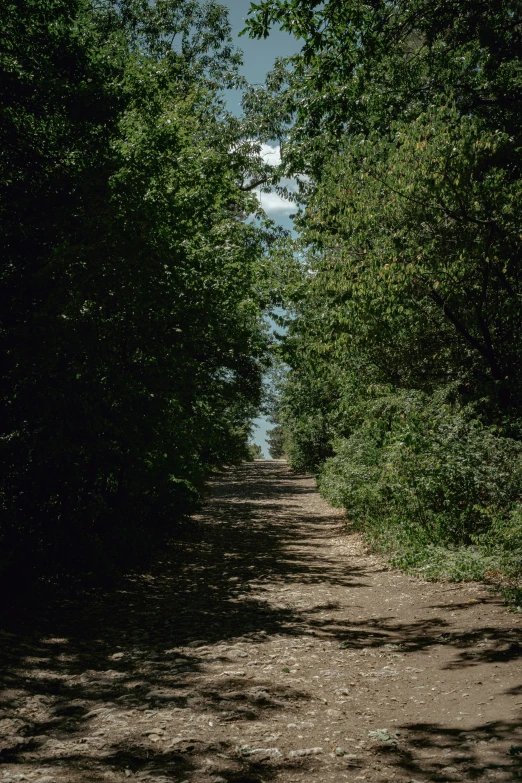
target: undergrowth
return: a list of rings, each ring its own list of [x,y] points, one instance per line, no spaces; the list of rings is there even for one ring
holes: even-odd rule
[[[319,471],[318,482],[321,493],[333,506],[344,507],[349,518],[374,549],[388,555],[393,565],[428,579],[485,580],[497,584],[511,602],[522,602],[522,446],[518,439],[506,436],[499,427],[484,425],[472,407],[462,406],[452,401],[446,392],[430,396],[417,392],[384,392],[376,393],[366,405],[357,425],[348,435],[333,442],[334,454],[325,461]]]

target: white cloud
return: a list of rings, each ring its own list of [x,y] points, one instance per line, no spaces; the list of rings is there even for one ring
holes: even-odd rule
[[[266,193],[256,190],[256,195],[259,200],[262,207],[269,216],[289,214],[296,212],[296,206],[294,203],[282,198],[275,192]]]
[[[264,161],[270,165],[276,166],[281,163],[280,146],[278,145],[272,146],[262,142],[260,153]]]
[[[296,204],[281,197],[276,192],[266,193],[261,191],[261,189],[256,189],[256,195],[264,211],[271,217],[293,214],[296,210]],[[281,162],[280,145],[261,144],[260,154],[264,161],[272,166],[278,166]],[[293,192],[297,191],[297,182],[293,179],[283,178],[279,183],[284,187]]]

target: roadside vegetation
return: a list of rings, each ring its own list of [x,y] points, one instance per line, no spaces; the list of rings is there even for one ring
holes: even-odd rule
[[[196,505],[203,480],[214,467],[247,459],[251,421],[259,409],[268,338],[262,317],[267,301],[267,249],[276,232],[263,217],[248,184],[265,166],[243,124],[226,112],[222,89],[241,85],[225,9],[214,2],[201,4],[193,0],[45,0],[10,0],[3,6],[0,27],[1,112],[1,294],[2,386],[0,575],[6,582],[107,575],[132,564]]]
[[[277,61],[264,86],[249,86],[242,81],[224,6],[192,0],[8,0],[0,19],[1,122],[1,379],[0,580],[97,578],[130,567],[197,505],[204,481],[214,468],[260,456],[248,439],[263,404],[263,377],[275,356],[270,454],[316,474],[321,492],[399,566],[432,577],[489,578],[516,592],[522,577],[522,0],[404,0],[366,4],[354,1],[262,0],[252,5],[245,34],[263,39],[276,24],[302,41],[300,54]],[[273,187],[296,202],[295,242],[266,219],[252,190]],[[244,118],[227,113],[224,90],[243,89]],[[270,167],[261,158],[262,142],[280,142],[282,164]],[[264,318],[269,312],[283,329],[277,347]]]
[[[248,110],[258,112],[267,134],[282,139],[283,170],[300,183],[296,202],[298,238],[292,248],[280,247],[281,287],[288,309],[280,356],[288,369],[274,411],[273,447],[297,469],[316,472],[323,497],[342,508],[375,547],[390,554],[399,566],[434,577],[495,579],[515,591],[522,575],[522,265],[521,205],[522,201],[522,4],[517,1],[375,3],[262,0],[248,23],[251,36],[263,37],[275,23],[302,39],[302,53],[278,64],[264,87],[249,91]]]

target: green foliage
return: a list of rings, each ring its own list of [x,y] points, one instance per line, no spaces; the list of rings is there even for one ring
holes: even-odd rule
[[[264,457],[262,449],[260,445],[253,443],[248,443],[248,461],[252,461],[258,459],[263,459]]]
[[[306,0],[261,0],[252,4],[246,32],[253,37],[267,36],[272,26],[279,26],[302,41],[302,51],[286,61],[279,61],[264,86],[251,90],[247,102],[250,111],[259,113],[258,127],[275,137],[285,139],[284,158],[290,170],[304,172],[316,178],[334,149],[344,145],[347,137],[374,131],[386,135],[392,123],[400,117],[408,121],[439,102],[441,96],[454,89],[459,115],[479,117],[492,128],[501,128],[516,136],[520,134],[521,82],[520,57],[522,34],[518,21],[521,9],[520,0],[443,0],[399,0],[392,8],[385,3],[362,4],[356,0],[313,2]]]
[[[346,151],[325,168],[324,183],[308,203],[302,240],[315,249],[310,261],[315,274],[310,286],[323,304],[331,351],[358,350],[358,342],[371,346],[365,350],[376,364],[385,364],[388,377],[396,383],[432,384],[459,377],[482,387],[482,391],[501,406],[519,405],[522,311],[518,292],[521,242],[516,215],[521,195],[521,179],[512,172],[513,139],[505,134],[482,130],[477,122],[459,116],[455,108],[441,107],[410,122],[392,124],[393,140],[382,141],[377,137],[351,139]],[[489,377],[489,389],[485,389],[484,376]]]
[[[268,436],[268,448],[270,456],[274,459],[279,459],[286,458],[286,435],[284,427],[280,424],[276,424],[267,434]]]
[[[245,458],[249,420],[259,407],[267,342],[261,316],[268,297],[266,248],[271,228],[244,220],[258,211],[257,202],[242,186],[259,164],[237,121],[225,114],[218,88],[237,84],[238,56],[230,48],[228,23],[222,6],[185,0],[150,3],[140,1],[28,0],[7,3],[2,13],[0,61],[2,90],[0,217],[2,269],[2,460],[0,548],[4,573],[65,574],[108,569],[119,563],[127,565],[197,501],[199,485],[212,467]]]
[[[280,277],[290,303],[287,331],[281,342],[281,357],[289,368],[277,408],[291,465],[317,473],[321,491],[400,565],[434,575],[473,579],[496,569],[516,580],[522,569],[522,549],[519,538],[522,333],[521,238],[518,215],[522,192],[522,136],[520,0],[440,3],[418,0],[393,4],[344,2],[307,3],[302,0],[262,0],[254,5],[246,28],[253,37],[267,36],[272,25],[279,25],[303,41],[301,53],[277,64],[264,87],[249,90],[244,104],[263,132],[282,138],[283,171],[299,178],[297,239],[293,261]]]
[[[439,572],[481,575],[493,565],[487,557],[493,542],[504,553],[511,552],[514,570],[522,571],[522,542],[516,534],[518,505],[522,484],[522,446],[513,439],[499,437],[495,428],[485,426],[473,416],[473,412],[447,400],[440,392],[429,398],[421,393],[402,392],[389,394],[381,393],[367,403],[365,418],[350,436],[335,443],[335,455],[325,462],[318,477],[322,493],[334,504],[346,508],[348,517],[365,530],[376,546],[393,554],[396,563],[409,567],[418,567],[430,560],[426,573]],[[448,548],[455,550],[467,546],[465,567],[462,555],[456,562],[434,565],[434,556]]]
[[[495,567],[499,568],[509,579],[517,579],[519,583],[518,590],[520,594],[520,582],[522,575],[522,505],[518,502],[512,504],[508,514],[495,518],[490,528],[483,537],[481,543],[486,552],[492,559]]]

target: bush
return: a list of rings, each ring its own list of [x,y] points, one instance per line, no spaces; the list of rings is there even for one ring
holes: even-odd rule
[[[286,446],[287,434],[283,425],[276,423],[274,427],[267,432],[268,447],[269,453],[272,459],[284,459],[286,454]]]
[[[518,502],[513,504],[509,514],[495,519],[488,532],[483,538],[482,544],[484,548],[492,558],[495,566],[499,566],[501,571],[509,578],[520,579],[522,575],[522,504]]]
[[[321,468],[318,481],[321,492],[332,504],[346,508],[348,517],[361,529],[378,549],[391,553],[395,563],[407,568],[420,569],[430,576],[445,574],[453,578],[479,578],[486,571],[500,564],[514,573],[522,562],[522,511],[519,503],[522,492],[522,444],[501,434],[496,427],[482,425],[473,408],[458,405],[446,390],[431,396],[418,392],[378,392],[366,405],[365,417],[352,434],[333,443],[335,453]]]
[[[237,122],[223,111],[222,90],[235,83],[240,56],[232,50],[225,7],[191,0],[132,2],[77,0],[30,0],[7,3],[2,19],[2,50],[0,54],[1,153],[0,200],[1,299],[5,305],[0,313],[0,580],[10,584],[16,575],[53,580],[128,568],[194,507],[204,478],[215,468],[245,459],[250,422],[259,407],[268,348],[262,317],[268,295],[263,291],[267,262],[264,248],[274,234],[268,224],[245,220],[258,211],[258,200],[239,185],[256,164]]]
[[[252,461],[258,459],[263,459],[264,455],[261,446],[258,444],[253,443],[249,443],[247,448],[248,450],[248,454],[247,461]]]

